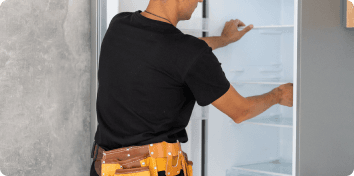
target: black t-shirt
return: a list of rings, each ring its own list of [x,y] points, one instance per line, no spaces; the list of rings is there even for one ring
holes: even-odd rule
[[[98,145],[107,150],[130,146],[138,146],[165,141],[171,143],[178,141],[185,143],[189,140],[185,129],[189,121],[196,101],[201,106],[208,105],[226,93],[230,86],[220,63],[206,42],[191,35],[184,34],[171,24],[147,18],[141,15],[139,10],[135,12],[122,12],[113,17],[102,42],[99,63],[98,77],[97,112],[98,126],[95,139]]]

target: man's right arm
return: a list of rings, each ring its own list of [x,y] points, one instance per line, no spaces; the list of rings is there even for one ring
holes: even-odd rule
[[[262,95],[255,96],[249,97],[242,97],[234,88],[231,84],[229,90],[222,96],[216,100],[211,104],[224,113],[230,117],[234,122],[239,124],[244,121],[252,118],[260,114],[274,105],[279,103],[281,98],[281,91],[278,87],[269,92]]]
[[[278,104],[280,101],[281,93],[279,88],[276,88],[271,91],[262,95],[254,96],[245,98],[248,100],[249,104],[249,106],[248,111],[246,116],[240,118],[239,121],[241,122],[257,116],[262,113],[268,109],[272,106]]]

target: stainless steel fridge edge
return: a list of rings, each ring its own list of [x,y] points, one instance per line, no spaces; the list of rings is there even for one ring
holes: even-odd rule
[[[99,22],[99,2],[98,0],[95,0],[91,1],[91,17],[90,15],[91,27],[91,73],[90,94],[91,94],[90,101],[90,128],[91,126],[90,135],[90,150],[94,141],[94,136],[96,132],[97,128],[96,106],[97,86],[97,64],[99,47],[99,43],[97,42],[99,37],[99,30],[98,26]],[[90,161],[93,162],[93,160],[91,157]]]
[[[293,121],[294,119],[295,129],[293,125],[293,131],[295,134],[295,139],[293,139],[293,142],[295,142],[295,146],[293,143],[293,152],[294,150],[293,159],[293,169],[294,173],[291,175],[298,176],[299,176],[300,170],[300,163],[299,165],[300,159],[300,155],[299,135],[300,137],[299,124],[300,118],[299,113],[300,109],[299,105],[300,105],[299,101],[300,97],[300,88],[301,70],[300,65],[301,67],[300,60],[301,62],[300,55],[301,57],[300,51],[301,53],[300,49],[301,39],[300,41],[301,33],[301,29],[302,9],[301,4],[302,0],[295,0],[294,5],[296,7],[295,12],[296,13],[294,16],[296,29],[297,29],[296,33],[294,32],[295,37],[296,41],[296,51],[293,52],[296,53],[296,63],[294,63],[296,74],[294,74],[296,82],[295,83],[295,93],[293,97],[296,99],[295,103]]]

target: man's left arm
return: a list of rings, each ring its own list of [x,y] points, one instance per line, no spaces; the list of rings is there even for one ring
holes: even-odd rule
[[[229,44],[229,40],[228,42],[227,38],[220,36],[215,36],[213,37],[204,37],[198,38],[205,41],[209,46],[210,48],[211,46],[212,50],[214,50],[221,47],[227,46]]]

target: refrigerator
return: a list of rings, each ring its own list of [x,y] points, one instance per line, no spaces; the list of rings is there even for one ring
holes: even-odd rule
[[[254,28],[238,41],[227,46],[212,51],[218,59],[227,78],[234,87],[242,96],[246,97],[264,94],[285,83],[293,83],[296,89],[296,46],[297,29],[296,24],[297,0],[269,0],[265,1],[255,0],[208,0],[203,3],[199,3],[190,20],[180,21],[176,26],[184,33],[197,37],[220,36],[226,21],[233,19],[239,19],[247,25],[253,24]],[[296,110],[296,104],[292,107],[275,105],[256,117],[237,124],[229,117],[211,105],[201,107],[196,103],[189,123],[186,128],[188,136],[188,143],[181,143],[182,149],[187,153],[189,160],[193,161],[193,176],[213,176],[217,175],[232,176],[266,176],[270,175],[291,176],[295,167],[296,141]],[[121,12],[134,12],[138,10],[145,11],[149,1],[133,0],[107,0],[102,2],[101,22],[102,38],[113,16]],[[296,94],[294,94],[294,102],[296,102]],[[239,27],[240,31],[244,27]]]

